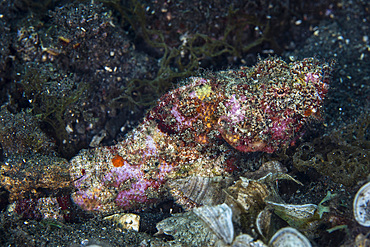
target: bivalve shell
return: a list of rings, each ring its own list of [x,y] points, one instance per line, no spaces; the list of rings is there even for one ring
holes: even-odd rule
[[[354,199],[353,205],[353,209],[355,220],[361,225],[366,227],[370,227],[370,182],[368,182],[359,189]]]
[[[261,236],[266,237],[270,231],[271,225],[271,221],[272,211],[266,208],[263,210],[257,215],[256,220],[256,227],[258,232]]]
[[[264,201],[270,194],[268,187],[264,184],[260,182],[242,177],[232,186],[228,188],[228,193],[239,202],[242,207],[247,211],[259,211],[264,208],[265,204]]]
[[[271,207],[272,207],[275,213],[276,214],[290,225],[299,228],[305,228],[305,227],[308,223],[317,219],[317,205],[313,204],[305,204],[301,205],[287,204],[277,203],[269,201],[265,202]]]
[[[242,234],[238,236],[237,236],[232,244],[232,247],[268,247],[260,240],[255,240],[254,238],[247,234]]]
[[[189,178],[169,180],[167,184],[171,191],[172,196],[176,199],[176,202],[180,204],[185,206],[185,208],[191,208],[195,206],[199,206],[208,205],[208,206],[217,205],[223,203],[225,199],[225,195],[224,190],[233,182],[232,178],[228,177],[223,177],[219,176],[215,177],[204,177],[194,176]]]
[[[274,247],[288,247],[292,246],[297,247],[311,247],[311,244],[309,240],[302,234],[297,230],[293,228],[289,227],[285,227],[276,232],[272,238],[270,239],[269,246]]]
[[[205,206],[197,208],[194,208],[193,212],[207,224],[221,240],[222,238],[226,244],[232,244],[234,237],[234,229],[232,221],[232,210],[227,204],[223,203],[223,204],[215,206]]]
[[[263,163],[258,170],[252,172],[248,172],[244,174],[244,177],[251,179],[257,180],[263,177],[264,177],[270,173],[274,174],[279,173],[287,173],[287,168],[282,165],[279,161],[270,161]]]

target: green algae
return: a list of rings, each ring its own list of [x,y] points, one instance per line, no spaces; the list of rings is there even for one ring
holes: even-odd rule
[[[24,76],[20,83],[22,89],[29,103],[32,110],[32,115],[38,118],[46,131],[55,135],[54,137],[59,144],[59,152],[68,157],[73,153],[73,148],[69,145],[66,116],[69,105],[70,106],[82,98],[84,92],[88,89],[88,85],[83,83],[76,84],[76,83],[72,81],[72,75],[65,75],[60,73],[50,64],[41,64],[42,68],[37,67],[37,64],[33,64],[25,69]],[[53,130],[47,130],[50,126]]]
[[[226,54],[238,57],[265,42],[275,43],[272,38],[269,22],[261,23],[255,16],[239,13],[239,9],[234,9],[230,6],[227,11],[228,19],[227,25],[224,31],[222,39],[215,39],[206,34],[198,33],[193,33],[186,36],[187,41],[177,47],[173,47],[167,44],[162,30],[148,28],[147,19],[144,8],[139,0],[131,0],[124,4],[120,1],[116,0],[104,0],[100,1],[121,14],[121,26],[129,24],[134,31],[136,36],[140,36],[151,47],[160,49],[163,53],[162,57],[159,60],[159,69],[156,76],[153,80],[143,79],[134,79],[129,81],[122,95],[113,99],[111,103],[115,103],[115,101],[125,100],[140,106],[149,106],[153,104],[156,99],[153,95],[160,96],[172,86],[173,81],[179,78],[184,78],[192,75],[199,69],[199,61],[205,57],[215,58]],[[262,36],[254,40],[248,44],[244,44],[242,40],[243,29],[247,25],[252,25],[261,27],[264,31]],[[141,97],[132,98],[132,92],[137,92],[144,87],[149,87],[153,89],[155,93],[151,92],[150,95],[140,95]],[[234,22],[232,20],[241,15],[243,20]],[[185,59],[180,55],[185,53],[190,55]],[[154,35],[157,39],[153,39]],[[231,44],[230,40],[234,40]]]

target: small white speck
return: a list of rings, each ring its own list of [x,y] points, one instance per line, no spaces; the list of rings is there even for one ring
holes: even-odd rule
[[[72,133],[73,132],[73,128],[68,124],[65,128],[67,132],[68,133]]]
[[[112,72],[113,71],[110,67],[106,66],[105,65],[104,69],[109,72]]]

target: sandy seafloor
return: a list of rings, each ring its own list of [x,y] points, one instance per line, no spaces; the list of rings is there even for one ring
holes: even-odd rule
[[[55,19],[65,3],[48,1],[4,1],[0,2],[1,58],[0,64],[1,114],[1,165],[14,156],[20,157],[36,151],[43,154],[50,152],[68,160],[82,148],[88,148],[91,139],[103,131],[107,137],[100,145],[110,145],[118,141],[140,121],[148,106],[128,106],[124,103],[108,106],[109,97],[119,97],[113,93],[118,87],[109,74],[119,63],[125,63],[125,71],[118,71],[115,79],[130,81],[135,77],[153,79],[158,69],[161,50],[155,49],[133,34],[136,30],[129,30],[128,23],[121,22],[119,11],[113,11],[114,28],[122,24],[122,28],[111,29],[97,25],[94,20],[110,20],[104,16],[92,16],[91,24],[97,31],[89,37],[97,43],[82,43],[91,49],[86,52],[82,62],[67,59],[64,52],[75,52],[81,44],[68,35],[67,31],[54,32],[63,21]],[[302,182],[304,187],[298,187],[289,182],[281,182],[279,189],[282,198],[291,204],[319,203],[328,191],[339,196],[327,204],[332,212],[318,231],[319,235],[310,240],[313,246],[370,246],[370,228],[361,226],[353,218],[352,201],[358,189],[370,179],[369,101],[370,71],[370,5],[366,0],[343,1],[327,4],[325,9],[317,12],[320,18],[314,19],[316,9],[308,9],[306,16],[292,9],[285,14],[295,16],[290,23],[280,23],[286,26],[293,25],[275,40],[286,39],[279,54],[286,61],[312,57],[328,61],[335,60],[331,84],[324,107],[323,122],[312,124],[296,146],[288,149],[284,159],[278,154],[266,157],[281,157],[281,161],[288,169],[288,173]],[[0,246],[163,246],[167,245],[186,246],[196,246],[200,241],[182,243],[172,236],[154,235],[156,223],[176,212],[184,212],[180,205],[168,201],[139,213],[141,217],[139,232],[124,229],[112,221],[102,220],[103,216],[81,213],[73,220],[47,221],[33,218],[29,212],[22,216],[9,209],[12,202],[7,188],[6,171],[2,168],[0,195]],[[89,99],[86,104],[78,101],[71,101],[74,106],[61,111],[80,109],[81,118],[64,115],[66,134],[73,145],[66,145],[45,120],[35,120],[35,116],[44,110],[41,106],[31,103],[38,89],[56,95],[54,100],[60,100],[58,93],[72,94],[80,83],[89,79],[90,68],[96,70],[95,79],[105,82],[93,85],[94,95],[82,95]],[[329,167],[322,174],[313,167],[300,171],[291,158],[305,143],[316,147],[311,156],[326,151],[341,154],[335,157],[337,166]],[[267,41],[235,59],[230,55],[225,55],[224,59],[204,59],[202,66],[207,69],[219,69],[234,68],[242,64],[253,65],[259,53],[263,57],[276,54]],[[51,84],[61,78],[67,87],[54,86],[28,89],[24,81],[41,80],[46,77],[50,78]],[[164,14],[157,17],[159,22],[176,18],[175,14],[170,15],[171,10],[168,3],[154,1],[147,4],[153,9],[157,8]],[[77,119],[96,122],[91,126],[68,125]],[[32,133],[39,133],[29,143],[24,139]],[[93,2],[82,1],[77,3],[86,6],[87,12]],[[113,51],[104,53],[99,47],[111,46]],[[72,23],[79,19],[70,14],[71,28],[76,26]],[[113,1],[107,1],[106,8],[114,9]],[[49,22],[56,26],[47,30],[42,30]],[[59,45],[55,50],[44,50],[52,47],[53,42]],[[103,60],[108,57],[112,62],[105,66]],[[41,140],[40,147],[33,144],[35,139]],[[343,226],[333,231],[326,231],[334,226]],[[111,41],[104,40],[104,35],[111,35]],[[126,51],[119,54],[120,47],[127,47]],[[26,112],[28,116],[19,117],[19,112]],[[130,91],[131,97],[136,97],[137,91]],[[48,39],[52,34],[62,38]],[[23,174],[21,169],[12,174]],[[167,27],[166,34],[170,33],[171,27]],[[164,28],[158,22],[156,28]],[[54,10],[54,14],[44,15]],[[83,23],[85,29],[90,24]],[[219,4],[211,2],[209,6]],[[8,127],[11,122],[14,128]],[[53,124],[62,123],[57,120]]]

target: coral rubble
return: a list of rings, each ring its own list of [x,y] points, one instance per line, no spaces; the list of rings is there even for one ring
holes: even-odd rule
[[[183,86],[168,93],[160,98],[157,105],[147,115],[142,124],[130,133],[125,140],[114,146],[83,150],[71,160],[71,176],[78,191],[73,194],[73,200],[84,209],[105,212],[111,212],[121,209],[127,210],[138,209],[157,202],[167,195],[168,191],[166,181],[194,176],[208,177],[232,175],[234,170],[229,167],[243,167],[239,152],[253,152],[260,151],[270,153],[290,145],[303,131],[303,127],[310,119],[320,119],[320,109],[328,89],[330,66],[311,58],[289,64],[278,58],[271,57],[265,60],[260,60],[254,67],[210,73],[188,79]]]

